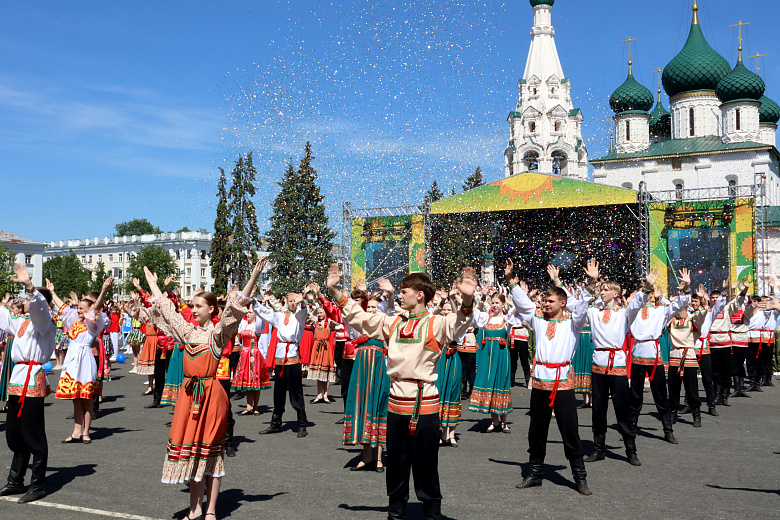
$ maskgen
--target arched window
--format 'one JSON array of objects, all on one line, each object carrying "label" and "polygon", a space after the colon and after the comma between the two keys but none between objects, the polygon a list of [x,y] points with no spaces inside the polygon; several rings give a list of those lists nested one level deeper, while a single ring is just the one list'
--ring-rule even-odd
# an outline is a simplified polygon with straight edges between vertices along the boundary
[{"label": "arched window", "polygon": [[530,151],[526,152],[523,158],[527,171],[531,172],[538,171],[538,166],[539,156],[537,152]]},{"label": "arched window", "polygon": [[689,110],[689,134],[692,138],[695,134],[695,114],[694,109],[692,106]]},{"label": "arched window", "polygon": [[560,132],[561,130],[561,123],[560,121],[556,121],[555,124],[555,130],[556,132]]},{"label": "arched window", "polygon": [[626,141],[630,141],[631,140],[630,121],[626,121]]},{"label": "arched window", "polygon": [[741,130],[741,111],[738,107],[735,112],[735,126],[737,131]]},{"label": "arched window", "polygon": [[552,167],[554,175],[562,176],[566,174],[567,162],[567,157],[565,153],[561,151],[554,151],[552,154],[552,161],[553,165]]},{"label": "arched window", "polygon": [[730,179],[728,182],[728,194],[729,198],[736,198],[737,194],[737,184],[735,179]]},{"label": "arched window", "polygon": [[676,199],[678,200],[682,200],[683,198],[683,192],[684,186],[682,182],[679,182],[675,183],[675,191]]}]

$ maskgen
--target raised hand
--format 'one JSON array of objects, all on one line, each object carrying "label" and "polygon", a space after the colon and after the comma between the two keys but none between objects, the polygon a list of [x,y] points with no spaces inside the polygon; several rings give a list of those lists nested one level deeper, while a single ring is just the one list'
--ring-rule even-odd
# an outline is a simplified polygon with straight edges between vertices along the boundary
[{"label": "raised hand", "polygon": [[112,286],[114,281],[114,277],[109,277],[103,282],[102,287],[102,291],[105,292]]},{"label": "raised hand", "polygon": [[166,287],[174,280],[175,276],[171,275],[167,277],[166,277],[164,281],[163,287]]},{"label": "raised hand", "polygon": [[[529,294],[528,287],[528,286],[525,281],[520,281],[519,284],[520,289],[527,294]],[[534,290],[533,292],[532,290],[532,294],[528,296],[531,297],[535,296]],[[517,280],[516,278],[513,280]]]},{"label": "raised hand", "polygon": [[45,282],[46,288],[51,292],[53,293],[55,288],[54,284],[47,278],[46,277]]},{"label": "raised hand", "polygon": [[156,285],[158,280],[158,276],[157,274],[152,272],[147,266],[143,267],[147,281],[151,286],[151,284],[155,284]]},{"label": "raised hand", "polygon": [[645,281],[648,287],[655,285],[658,279],[659,275],[659,269],[653,266],[647,273],[645,277]]},{"label": "raised hand", "polygon": [[663,295],[663,293],[660,286],[658,285],[654,285],[653,288],[653,296],[657,299],[662,297]]},{"label": "raised hand", "polygon": [[132,277],[132,283],[135,288],[140,291],[141,290],[140,281],[138,278],[134,277],[133,279]]},{"label": "raised hand", "polygon": [[587,262],[586,266],[584,269],[586,276],[591,280],[597,280],[599,276],[599,265],[595,258],[590,258]]},{"label": "raised hand", "polygon": [[748,283],[747,277],[743,277],[741,281],[740,288],[743,290],[741,291],[745,291],[747,290],[749,286],[749,281]]},{"label": "raised hand", "polygon": [[359,280],[356,285],[356,288],[364,293],[367,292],[367,284],[365,280]]},{"label": "raised hand", "polygon": [[15,272],[15,276],[11,276],[9,279],[13,282],[22,284],[28,290],[34,289],[34,286],[30,280],[29,272],[28,272],[26,267],[18,263],[14,263],[13,268]]},{"label": "raised hand", "polygon": [[[698,288],[696,292],[697,296],[698,296],[702,298],[706,298],[706,292],[705,287],[703,284],[699,284]],[[727,283],[727,279],[725,282]]]},{"label": "raised hand", "polygon": [[722,283],[722,289],[724,292],[728,290],[729,286],[729,281],[728,279],[724,279]]},{"label": "raised hand", "polygon": [[309,284],[309,289],[317,296],[321,295],[320,289],[320,285],[315,282],[311,282],[313,283]]},{"label": "raised hand", "polygon": [[473,268],[469,267],[465,267],[462,271],[461,275],[456,283],[458,290],[464,298],[472,299],[478,284],[477,277]]},{"label": "raised hand", "polygon": [[679,289],[684,291],[689,288],[691,283],[690,272],[688,269],[684,268],[679,271],[680,277],[680,282]]},{"label": "raised hand", "polygon": [[505,277],[509,282],[512,278],[514,267],[514,266],[513,262],[511,258],[507,258],[505,270]]},{"label": "raised hand", "polygon": [[328,275],[326,282],[327,287],[331,290],[335,290],[341,279],[340,276],[339,267],[337,263],[332,263],[329,268]]},{"label": "raised hand", "polygon": [[776,279],[775,277],[771,277],[768,282],[768,285],[769,287],[774,289],[776,286]]},{"label": "raised hand", "polygon": [[769,310],[780,310],[780,299],[776,296],[770,296],[768,302],[766,302],[766,309]]},{"label": "raised hand", "polygon": [[394,293],[394,288],[393,286],[387,278],[379,278],[377,281],[380,290],[390,293]]},{"label": "raised hand", "polygon": [[547,272],[551,280],[555,286],[560,286],[561,284],[559,277],[559,273],[560,269],[551,264],[547,266]]}]

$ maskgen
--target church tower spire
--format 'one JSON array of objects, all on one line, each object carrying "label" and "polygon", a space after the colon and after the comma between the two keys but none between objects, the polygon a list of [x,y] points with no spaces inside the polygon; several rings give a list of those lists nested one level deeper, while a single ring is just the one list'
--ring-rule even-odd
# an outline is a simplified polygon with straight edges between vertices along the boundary
[{"label": "church tower spire", "polygon": [[535,17],[531,33],[531,42],[523,75],[517,85],[519,93],[516,109],[509,114],[510,132],[510,141],[505,153],[505,173],[506,177],[525,172],[534,172],[587,179],[588,175],[587,151],[582,140],[582,112],[573,107],[571,99],[571,83],[564,75],[555,42],[551,14],[555,0],[529,0]]}]

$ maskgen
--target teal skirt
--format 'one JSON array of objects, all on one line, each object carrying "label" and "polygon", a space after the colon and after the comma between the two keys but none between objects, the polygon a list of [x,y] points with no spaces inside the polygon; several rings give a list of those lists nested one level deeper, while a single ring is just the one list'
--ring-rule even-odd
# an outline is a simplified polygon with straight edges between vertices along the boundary
[{"label": "teal skirt", "polygon": [[11,356],[13,344],[13,337],[8,336],[6,339],[6,348],[2,370],[0,374],[0,401],[7,401],[8,397],[8,393],[7,390],[11,374],[15,365]]},{"label": "teal skirt", "polygon": [[574,372],[574,389],[575,393],[592,394],[592,363],[594,350],[594,346],[592,340],[590,327],[586,327],[580,334],[578,340],[578,344],[572,362],[572,368]]},{"label": "teal skirt", "polygon": [[458,352],[454,351],[450,354],[445,352],[439,360],[437,369],[438,375],[436,386],[439,392],[440,404],[440,409],[439,414],[441,427],[455,427],[459,424],[461,415],[462,364]]},{"label": "teal skirt", "polygon": [[382,343],[374,340],[369,340],[357,348],[346,401],[345,418],[342,443],[346,445],[364,444],[373,447],[386,446],[388,404],[390,385]]},{"label": "teal skirt", "polygon": [[659,345],[664,366],[669,366],[669,361],[671,346],[668,328],[664,328],[663,333],[659,340]]},{"label": "teal skirt", "polygon": [[179,391],[183,381],[184,376],[183,363],[183,349],[179,343],[176,343],[172,352],[166,377],[160,404],[163,406],[175,406]]},{"label": "teal skirt", "polygon": [[509,349],[505,338],[484,338],[484,343],[479,348],[476,355],[477,363],[477,370],[468,410],[486,414],[490,413],[502,415],[510,413],[513,409],[511,390],[510,369],[510,358]]}]

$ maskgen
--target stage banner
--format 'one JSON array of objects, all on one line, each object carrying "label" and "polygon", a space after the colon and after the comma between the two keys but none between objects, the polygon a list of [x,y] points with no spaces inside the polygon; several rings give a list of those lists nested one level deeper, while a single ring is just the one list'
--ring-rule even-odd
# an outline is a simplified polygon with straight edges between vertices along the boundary
[{"label": "stage banner", "polygon": [[746,277],[750,284],[750,291],[754,291],[755,281],[754,202],[753,198],[695,202],[689,201],[670,204],[664,203],[648,203],[650,219],[650,267],[657,267],[660,272],[659,282],[669,294],[676,294],[677,274],[682,267],[691,270],[694,288],[703,283],[709,291],[720,287],[723,279],[727,278],[732,282]]},{"label": "stage banner", "polygon": [[370,289],[374,289],[373,283],[378,278],[387,277],[396,288],[401,279],[409,273],[425,271],[425,238],[423,215],[408,216],[365,218],[354,219],[352,223],[352,275],[353,285],[363,280],[370,284]]}]

